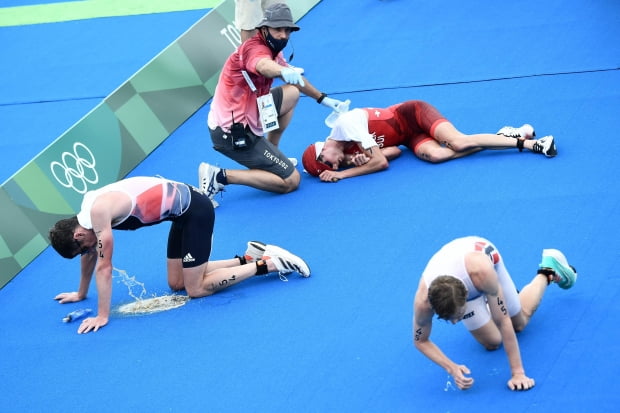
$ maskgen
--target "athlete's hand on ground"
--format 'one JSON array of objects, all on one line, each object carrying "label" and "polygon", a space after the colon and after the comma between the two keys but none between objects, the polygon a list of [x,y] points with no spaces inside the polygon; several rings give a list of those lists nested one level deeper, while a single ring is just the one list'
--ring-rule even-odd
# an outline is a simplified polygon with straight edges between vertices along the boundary
[{"label": "athlete's hand on ground", "polygon": [[336,182],[342,178],[340,178],[340,174],[338,171],[328,170],[324,170],[319,176],[320,180],[326,182]]},{"label": "athlete's hand on ground", "polygon": [[451,371],[450,374],[453,378],[456,384],[459,389],[464,390],[468,389],[472,387],[474,383],[474,378],[465,376],[470,374],[470,370],[464,365],[457,365],[455,370]]},{"label": "athlete's hand on ground", "polygon": [[80,298],[78,292],[67,292],[65,293],[61,293],[57,295],[54,299],[59,301],[59,303],[63,304],[67,303],[76,302],[83,300],[83,298]]},{"label": "athlete's hand on ground", "polygon": [[522,373],[517,374],[513,374],[511,379],[507,382],[508,387],[512,390],[528,390],[534,387],[535,383],[534,379],[528,377]]},{"label": "athlete's hand on ground", "polygon": [[104,326],[108,323],[108,319],[104,317],[98,316],[96,317],[92,317],[84,319],[80,325],[78,329],[78,334],[83,334],[87,333],[91,331],[96,332],[100,328]]}]

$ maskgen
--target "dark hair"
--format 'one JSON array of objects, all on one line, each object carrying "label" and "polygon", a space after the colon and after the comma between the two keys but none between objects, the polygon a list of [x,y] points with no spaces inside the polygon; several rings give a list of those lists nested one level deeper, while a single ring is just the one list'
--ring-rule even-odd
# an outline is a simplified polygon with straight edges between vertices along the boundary
[{"label": "dark hair", "polygon": [[440,319],[449,320],[466,303],[467,291],[463,282],[457,278],[445,274],[434,279],[431,283],[428,289],[428,297],[433,311],[437,314]]},{"label": "dark hair", "polygon": [[79,247],[74,238],[74,231],[79,224],[76,216],[58,221],[49,231],[48,237],[52,246],[62,257],[71,259],[72,258],[79,254]]}]

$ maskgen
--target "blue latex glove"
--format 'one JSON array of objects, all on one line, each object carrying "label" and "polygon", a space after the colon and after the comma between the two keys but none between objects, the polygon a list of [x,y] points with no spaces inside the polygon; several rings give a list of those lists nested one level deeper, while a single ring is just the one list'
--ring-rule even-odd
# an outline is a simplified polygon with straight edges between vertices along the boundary
[{"label": "blue latex glove", "polygon": [[321,100],[321,105],[323,105],[330,108],[336,112],[345,112],[349,109],[348,108],[349,105],[342,101],[328,97],[324,97],[322,101]]},{"label": "blue latex glove", "polygon": [[281,69],[281,76],[286,83],[303,87],[306,85],[301,74],[299,71],[289,67],[285,67]]}]

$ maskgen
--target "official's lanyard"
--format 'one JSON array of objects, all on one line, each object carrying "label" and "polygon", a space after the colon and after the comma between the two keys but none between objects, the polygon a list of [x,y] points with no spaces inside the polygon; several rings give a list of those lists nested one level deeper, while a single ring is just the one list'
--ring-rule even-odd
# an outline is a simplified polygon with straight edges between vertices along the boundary
[{"label": "official's lanyard", "polygon": [[242,74],[253,93],[257,94],[257,102],[263,133],[265,133],[279,128],[278,115],[274,102],[272,92],[262,96],[258,96],[258,92],[256,87],[248,74],[245,70],[241,70]]}]

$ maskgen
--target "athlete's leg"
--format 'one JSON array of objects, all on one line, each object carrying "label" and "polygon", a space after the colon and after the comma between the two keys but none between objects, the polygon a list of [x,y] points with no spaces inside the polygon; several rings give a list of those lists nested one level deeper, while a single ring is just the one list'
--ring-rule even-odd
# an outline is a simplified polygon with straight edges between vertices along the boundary
[{"label": "athlete's leg", "polygon": [[180,224],[173,222],[170,227],[167,246],[167,275],[169,287],[174,291],[184,290],[183,273],[183,267],[182,262],[183,252],[181,248],[183,232],[183,228]]},{"label": "athlete's leg", "polygon": [[[488,242],[488,245],[492,248],[490,251],[496,251],[496,254],[488,254],[491,259],[496,258],[494,266],[499,282],[501,286],[508,311],[515,331],[519,332],[523,330],[529,322],[539,305],[545,292],[550,279],[544,274],[538,274],[519,292],[506,267],[504,261],[496,247]],[[479,248],[486,248],[482,246]]]},{"label": "athlete's leg", "polygon": [[[208,295],[249,278],[257,273],[257,268],[255,262],[249,264],[241,265],[238,257],[233,259],[210,261],[198,267],[187,268],[183,268],[181,259],[167,259],[168,273],[168,282],[171,289],[175,291],[186,290],[191,297],[199,297]],[[268,270],[272,271],[276,271],[275,265],[270,264],[270,260],[265,260]]]},{"label": "athlete's leg", "polygon": [[412,100],[393,106],[393,109],[398,116],[407,136],[406,146],[410,148],[418,158],[434,163],[438,163],[465,156],[481,150],[481,148],[471,148],[465,151],[458,151],[453,147],[446,140],[441,138],[456,136],[460,133],[454,127],[436,108],[427,102]]},{"label": "athlete's leg", "polygon": [[485,296],[481,296],[473,300],[467,302],[466,307],[465,314],[462,321],[465,326],[476,340],[488,350],[494,350],[500,347],[502,340],[501,334],[498,328],[492,319],[486,300]]},{"label": "athlete's leg", "polygon": [[497,349],[501,346],[502,340],[501,334],[499,330],[493,321],[489,320],[486,324],[479,328],[470,332],[475,339],[488,350],[492,351]]},{"label": "athlete's leg", "polygon": [[[468,135],[461,132],[457,129],[449,122],[443,122],[435,127],[434,137],[439,143],[448,147],[457,152],[465,152],[466,155],[485,149],[504,149],[517,148],[518,139],[502,135],[490,134],[474,134]],[[532,150],[537,141],[532,139],[521,140],[524,149]]]},{"label": "athlete's leg", "polygon": [[253,263],[226,268],[219,268],[208,273],[206,271],[208,262],[199,266],[183,269],[183,276],[185,288],[190,297],[204,297],[245,280],[257,274],[257,264]]},{"label": "athlete's leg", "polygon": [[167,268],[168,284],[170,288],[174,291],[179,291],[185,289],[183,277],[182,259],[175,259],[167,258]]},{"label": "athlete's leg", "polygon": [[531,318],[534,314],[541,302],[544,294],[548,285],[548,277],[543,274],[538,274],[525,286],[524,286],[519,294],[519,299],[521,303],[522,309],[520,312],[511,318],[515,331],[519,332],[523,330],[529,322]]},{"label": "athlete's leg", "polygon": [[415,147],[414,154],[421,159],[433,163],[439,163],[462,157],[481,150],[478,148],[462,152],[457,152],[450,148],[439,144],[436,140],[429,138]]},{"label": "athlete's leg", "polygon": [[237,169],[226,169],[228,184],[237,184],[244,185],[271,192],[284,194],[295,190],[299,187],[300,179],[300,173],[295,169],[289,177],[283,178],[273,173],[258,169],[239,170]]}]

